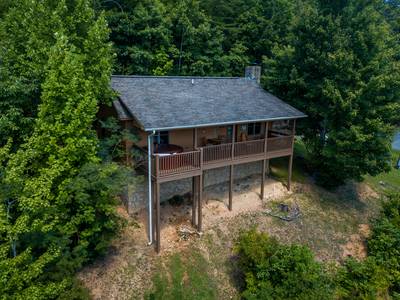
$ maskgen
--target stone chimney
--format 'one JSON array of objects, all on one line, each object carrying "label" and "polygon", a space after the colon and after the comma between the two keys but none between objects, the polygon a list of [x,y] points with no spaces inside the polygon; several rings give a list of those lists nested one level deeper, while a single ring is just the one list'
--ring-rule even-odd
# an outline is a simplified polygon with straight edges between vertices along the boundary
[{"label": "stone chimney", "polygon": [[257,83],[260,84],[261,76],[261,66],[247,66],[245,69],[245,78],[253,80],[256,80]]}]

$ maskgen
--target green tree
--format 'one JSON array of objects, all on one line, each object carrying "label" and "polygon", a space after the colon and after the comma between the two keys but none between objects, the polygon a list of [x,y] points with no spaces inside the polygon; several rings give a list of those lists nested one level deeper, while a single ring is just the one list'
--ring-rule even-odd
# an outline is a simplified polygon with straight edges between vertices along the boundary
[{"label": "green tree", "polygon": [[177,75],[196,75],[200,76],[213,75],[218,75],[221,70],[221,59],[223,55],[222,43],[224,38],[221,31],[217,28],[213,26],[210,19],[200,7],[200,2],[197,0],[184,0],[180,1],[172,1],[168,6],[171,12],[172,29],[173,37],[173,42],[177,50],[174,56],[174,68],[173,73]]},{"label": "green tree", "polygon": [[116,2],[106,1],[101,6],[102,0],[99,4],[100,9],[106,9],[106,15],[111,31],[110,38],[114,44],[116,50],[117,58],[115,66],[115,72],[122,74],[165,75],[171,71],[173,64],[173,55],[176,54],[176,49],[172,43],[172,37],[170,17],[163,3],[158,0],[125,0]]},{"label": "green tree", "polygon": [[288,43],[274,47],[273,56],[264,59],[265,67],[265,87],[306,113],[309,117],[300,122],[299,131],[303,136],[319,181],[322,185],[333,186],[343,183],[347,179],[361,179],[364,174],[374,175],[389,169],[390,155],[390,142],[393,135],[393,124],[398,117],[400,93],[399,79],[400,73],[399,64],[396,58],[398,51],[396,37],[392,34],[389,26],[378,10],[381,1],[372,1],[368,2],[353,0],[340,7],[335,1],[325,2],[320,6],[306,6],[293,28]]},{"label": "green tree", "polygon": [[[263,55],[270,55],[275,44],[280,44],[287,39],[290,33],[291,27],[295,19],[296,11],[304,4],[302,0],[299,5],[297,1],[279,0],[266,0],[268,1],[252,0],[248,1],[242,0],[227,1],[217,0],[206,0],[201,3],[203,8],[211,18],[213,24],[215,24],[224,34],[223,46],[225,53],[234,48],[238,43],[244,46],[245,51],[242,56],[246,58],[248,62],[255,63],[261,63]],[[242,68],[240,75],[244,72]]]},{"label": "green tree", "polygon": [[[56,6],[51,5],[55,1],[28,1],[20,0],[6,17],[6,23],[13,16],[21,18],[29,11],[52,18],[51,24],[59,24],[46,41],[32,42],[30,51],[35,73],[27,72],[34,83],[41,86],[38,91],[26,91],[28,99],[40,99],[37,115],[32,124],[33,130],[16,152],[11,150],[11,138],[0,150],[1,158],[0,179],[0,292],[4,299],[54,299],[60,296],[66,298],[65,291],[73,285],[72,274],[84,263],[104,250],[120,223],[115,211],[115,198],[128,175],[115,164],[102,164],[97,156],[98,141],[92,125],[96,117],[99,101],[110,95],[109,80],[111,72],[111,46],[108,42],[108,28],[103,16],[96,17],[89,0],[58,1]],[[49,20],[33,18],[25,20],[25,28],[40,27],[44,38]],[[30,62],[19,53],[14,55],[17,61],[8,60],[8,66],[19,68]],[[25,48],[24,41],[20,39],[21,45],[14,43],[17,48]],[[42,44],[50,50],[39,48]],[[39,61],[43,64],[40,70]]]}]

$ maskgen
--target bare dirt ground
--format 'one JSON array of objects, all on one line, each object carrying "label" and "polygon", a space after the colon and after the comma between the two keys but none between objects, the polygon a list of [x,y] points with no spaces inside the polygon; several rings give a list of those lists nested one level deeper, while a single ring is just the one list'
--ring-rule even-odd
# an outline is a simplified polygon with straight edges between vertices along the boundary
[{"label": "bare dirt ground", "polygon": [[[200,250],[209,263],[211,273],[217,281],[219,299],[238,299],[238,292],[232,275],[232,266],[230,262],[233,255],[233,245],[240,231],[256,226],[260,231],[264,231],[285,243],[298,243],[307,245],[313,250],[318,260],[340,262],[344,257],[351,256],[361,259],[365,257],[365,240],[369,232],[368,220],[374,217],[378,209],[377,194],[365,184],[350,184],[333,193],[320,189],[311,183],[296,184],[290,193],[282,183],[271,179],[267,180],[265,188],[265,199],[260,199],[260,180],[258,175],[243,180],[235,186],[232,212],[227,209],[228,193],[227,184],[207,188],[204,193],[203,218],[203,232],[202,236],[194,235],[187,240],[183,240],[177,231],[183,226],[191,229],[191,205],[188,198],[179,206],[164,203],[161,209],[161,220],[162,254],[156,255],[152,247],[147,245],[145,212],[141,212],[132,219],[127,217],[129,224],[113,244],[107,256],[81,271],[79,277],[90,290],[94,299],[141,299],[146,291],[151,287],[151,278],[154,271],[161,264],[173,253],[182,252],[192,247]],[[297,204],[301,211],[301,217],[289,223],[267,215],[266,210],[278,203]],[[123,208],[120,214],[124,214]]]}]

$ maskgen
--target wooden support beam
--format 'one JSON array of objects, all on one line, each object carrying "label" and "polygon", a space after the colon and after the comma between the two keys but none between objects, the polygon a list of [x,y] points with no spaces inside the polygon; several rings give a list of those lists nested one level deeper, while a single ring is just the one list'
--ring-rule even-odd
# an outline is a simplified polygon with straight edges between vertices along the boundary
[{"label": "wooden support beam", "polygon": [[[265,158],[262,162],[262,168],[261,185],[261,189],[260,196],[263,201],[264,198],[264,192],[265,178],[266,166],[266,162]],[[266,157],[267,153],[268,147],[267,141],[268,137],[268,122],[265,122],[264,129],[264,154]],[[269,163],[269,160],[268,161]]]},{"label": "wooden support beam", "polygon": [[194,177],[192,177],[192,226],[196,227],[196,210],[197,204],[196,206],[197,198],[197,193],[196,182],[196,178]]},{"label": "wooden support beam", "polygon": [[292,140],[291,155],[289,156],[288,173],[288,182],[287,187],[289,191],[291,190],[291,186],[292,172],[293,161],[294,143],[295,135],[296,119],[293,120],[292,135]]},{"label": "wooden support beam", "polygon": [[267,144],[268,136],[268,130],[269,122],[265,122],[264,135],[264,152],[266,156],[267,150],[268,142]]},{"label": "wooden support beam", "polygon": [[201,232],[202,230],[202,187],[203,175],[199,175],[201,176],[198,176],[198,213],[198,231]]},{"label": "wooden support beam", "polygon": [[[156,252],[159,253],[161,248],[160,231],[161,231],[160,208],[160,184],[157,178],[156,177],[155,184],[155,189],[156,209]],[[155,164],[156,174],[158,174],[159,166],[159,157],[160,156],[156,155]]]},{"label": "wooden support beam", "polygon": [[[230,169],[229,188],[229,200],[228,207],[230,211],[232,210],[233,206],[233,184],[234,178],[233,180],[234,172],[234,167],[233,165],[234,164],[230,165]],[[235,124],[231,126],[233,126],[232,133],[232,138],[231,157],[232,161],[234,160],[235,148],[236,130],[236,126]]]},{"label": "wooden support beam", "polygon": [[262,163],[262,169],[261,184],[261,188],[260,197],[262,201],[264,198],[264,190],[265,178],[265,174],[266,160],[263,160]]},{"label": "wooden support beam", "polygon": [[291,155],[289,156],[288,173],[288,177],[287,188],[290,192],[291,188],[291,184],[292,172],[293,159],[293,155]]},{"label": "wooden support beam", "polygon": [[233,126],[232,133],[232,141],[231,154],[231,158],[233,161],[234,157],[234,153],[236,134],[236,125],[234,124],[235,125],[231,125]]},{"label": "wooden support beam", "polygon": [[228,207],[230,211],[232,210],[233,206],[233,186],[234,178],[233,180],[234,174],[234,167],[232,164],[230,167],[230,172],[229,189],[229,203]]},{"label": "wooden support beam", "polygon": [[152,200],[151,198],[152,204],[152,238],[154,243],[156,240],[156,220],[157,214],[156,209],[157,211],[156,198],[155,194],[156,192],[156,188],[154,180],[152,183]]}]

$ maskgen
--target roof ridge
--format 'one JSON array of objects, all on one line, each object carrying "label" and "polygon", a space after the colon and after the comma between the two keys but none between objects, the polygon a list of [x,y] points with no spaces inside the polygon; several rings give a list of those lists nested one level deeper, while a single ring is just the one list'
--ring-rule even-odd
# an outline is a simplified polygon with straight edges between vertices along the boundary
[{"label": "roof ridge", "polygon": [[212,76],[172,76],[144,75],[123,75],[113,74],[115,75],[111,75],[111,77],[120,78],[148,78],[155,79],[159,78],[172,79],[219,79],[248,79],[245,77],[232,77]]}]

